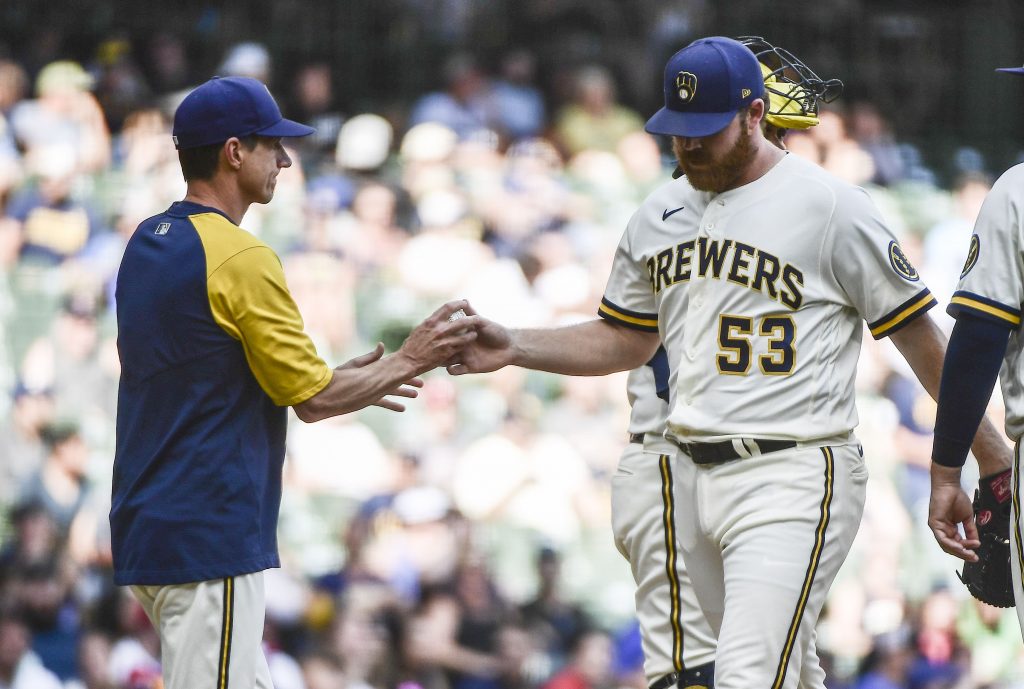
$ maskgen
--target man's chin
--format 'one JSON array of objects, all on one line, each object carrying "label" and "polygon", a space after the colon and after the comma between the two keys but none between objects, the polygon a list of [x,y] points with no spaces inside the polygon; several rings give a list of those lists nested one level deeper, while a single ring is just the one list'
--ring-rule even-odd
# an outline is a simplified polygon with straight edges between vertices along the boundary
[{"label": "man's chin", "polygon": [[709,192],[719,192],[721,189],[721,182],[713,175],[705,175],[701,173],[688,170],[684,168],[685,175],[691,186],[698,191]]}]

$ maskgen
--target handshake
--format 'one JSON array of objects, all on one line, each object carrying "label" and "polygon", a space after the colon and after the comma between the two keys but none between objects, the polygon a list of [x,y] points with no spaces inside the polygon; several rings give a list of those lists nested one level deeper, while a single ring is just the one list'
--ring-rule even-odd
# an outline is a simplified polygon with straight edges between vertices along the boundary
[{"label": "handshake", "polygon": [[373,373],[374,383],[366,379],[365,383],[384,395],[369,403],[394,411],[404,411],[404,406],[390,397],[415,398],[423,384],[419,376],[428,371],[443,366],[453,375],[491,371],[511,363],[511,335],[503,326],[478,316],[466,300],[456,300],[445,304],[412,330],[397,352],[385,358],[383,344],[379,343],[373,351],[355,358],[336,369],[336,373],[350,378],[358,369],[361,374]]}]

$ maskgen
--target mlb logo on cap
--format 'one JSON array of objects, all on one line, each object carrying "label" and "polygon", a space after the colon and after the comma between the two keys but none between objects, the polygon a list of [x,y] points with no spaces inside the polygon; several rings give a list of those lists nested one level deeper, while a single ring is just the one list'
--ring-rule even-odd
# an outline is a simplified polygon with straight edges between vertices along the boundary
[{"label": "mlb logo on cap", "polygon": [[652,116],[645,126],[648,133],[689,137],[711,136],[726,127],[738,111],[763,95],[764,89],[762,73],[758,62],[752,51],[737,41],[724,37],[710,37],[695,41],[672,56],[666,66],[664,76],[664,107]]}]

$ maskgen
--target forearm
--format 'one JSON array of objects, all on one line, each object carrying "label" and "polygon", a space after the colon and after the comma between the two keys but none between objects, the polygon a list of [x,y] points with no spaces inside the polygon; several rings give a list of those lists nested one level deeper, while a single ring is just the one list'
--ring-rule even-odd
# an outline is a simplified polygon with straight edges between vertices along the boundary
[{"label": "forearm", "polygon": [[638,367],[650,360],[659,344],[658,335],[611,324],[599,319],[569,326],[547,329],[528,329],[511,331],[511,365],[568,375],[588,376],[603,375]]},{"label": "forearm", "polygon": [[399,352],[360,367],[339,367],[333,370],[331,382],[313,397],[294,407],[297,415],[303,422],[314,422],[326,418],[356,411],[372,405],[393,389],[414,377],[417,373],[414,365]]},{"label": "forearm", "polygon": [[983,416],[992,394],[1006,346],[1007,331],[1001,326],[962,315],[955,326],[945,359],[939,397],[932,457],[936,463],[951,467],[961,467],[966,457],[968,443],[978,460],[981,476],[989,476],[1009,468],[1010,459],[1004,438]]}]

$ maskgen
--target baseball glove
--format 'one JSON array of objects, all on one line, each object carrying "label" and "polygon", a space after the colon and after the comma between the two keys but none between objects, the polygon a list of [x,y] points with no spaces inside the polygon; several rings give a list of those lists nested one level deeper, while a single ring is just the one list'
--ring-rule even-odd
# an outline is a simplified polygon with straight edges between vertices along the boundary
[{"label": "baseball glove", "polygon": [[1011,607],[1015,605],[1011,575],[1010,554],[1011,470],[981,479],[973,501],[974,514],[980,542],[977,552],[978,561],[965,563],[962,574],[957,575],[974,597],[990,605],[1002,608]]}]

